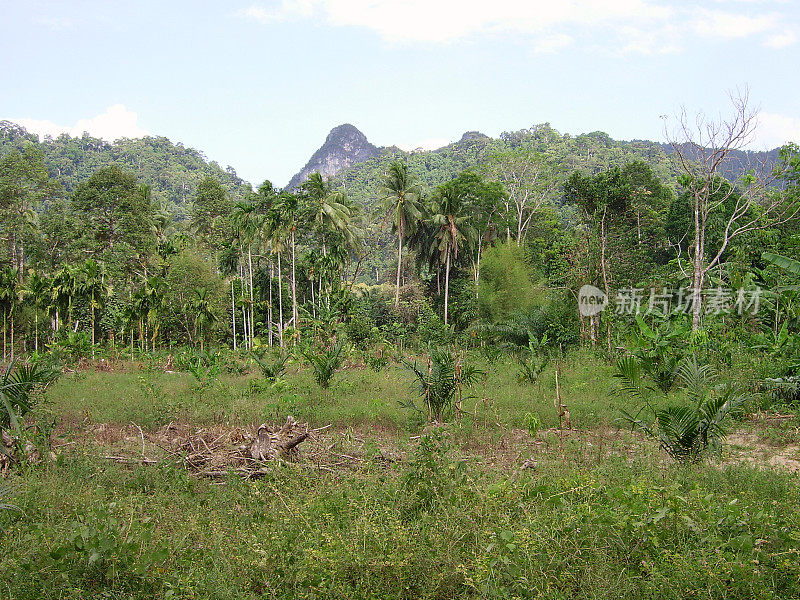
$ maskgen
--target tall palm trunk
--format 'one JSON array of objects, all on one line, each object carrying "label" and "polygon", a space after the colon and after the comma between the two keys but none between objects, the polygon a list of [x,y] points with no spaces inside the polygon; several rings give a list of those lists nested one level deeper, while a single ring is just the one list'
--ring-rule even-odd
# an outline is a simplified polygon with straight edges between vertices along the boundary
[{"label": "tall palm trunk", "polygon": [[269,278],[268,319],[269,324],[268,331],[268,344],[271,348],[273,345],[273,330],[274,326],[273,311],[273,293],[274,271],[273,265],[270,258],[269,267]]},{"label": "tall palm trunk", "polygon": [[95,359],[95,307],[92,299],[91,314],[91,334],[92,354],[92,358]]},{"label": "tall palm trunk", "polygon": [[293,312],[293,324],[295,329],[299,332],[300,328],[299,321],[299,315],[297,302],[296,287],[295,255],[295,229],[292,225],[291,232],[292,258],[292,270],[291,277]]},{"label": "tall palm trunk", "polygon": [[244,340],[244,344],[246,349],[250,349],[250,344],[248,334],[247,315],[246,308],[243,303],[241,307],[242,314],[243,328]]},{"label": "tall palm trunk", "polygon": [[249,281],[250,309],[250,334],[251,344],[254,337],[254,305],[253,282],[252,254],[251,250],[252,248],[252,244],[248,244],[248,259]]},{"label": "tall palm trunk", "polygon": [[401,275],[402,253],[402,233],[400,228],[398,226],[398,263],[397,267],[396,288],[395,307],[399,307],[399,299],[400,285]]},{"label": "tall palm trunk", "polygon": [[235,352],[237,348],[236,331],[236,324],[235,301],[234,285],[234,281],[232,278],[231,283],[231,304],[232,310],[231,314],[232,322],[233,345],[233,349]]},{"label": "tall palm trunk", "polygon": [[241,282],[243,303],[241,307],[242,313],[242,324],[244,340],[244,345],[246,349],[250,349],[251,347],[250,331],[248,318],[247,295],[247,277],[243,265],[240,265],[239,270],[239,278]]},{"label": "tall palm trunk", "polygon": [[283,313],[282,290],[281,258],[281,254],[277,252],[278,281],[278,286],[279,318],[280,323],[278,329],[280,346],[283,347],[284,343],[283,330],[284,326]]},{"label": "tall palm trunk", "polygon": [[478,235],[478,241],[477,256],[475,264],[475,296],[477,300],[479,293],[480,264],[481,260],[482,244],[483,235]]},{"label": "tall palm trunk", "polygon": [[444,310],[444,324],[447,325],[448,323],[448,313],[449,291],[449,285],[450,263],[450,249],[448,248],[446,255],[445,287]]}]

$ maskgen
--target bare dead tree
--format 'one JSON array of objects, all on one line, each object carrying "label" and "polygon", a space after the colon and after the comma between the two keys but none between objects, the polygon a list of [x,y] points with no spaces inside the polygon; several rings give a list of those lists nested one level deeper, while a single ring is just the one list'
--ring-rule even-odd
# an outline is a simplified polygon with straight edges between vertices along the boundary
[{"label": "bare dead tree", "polygon": [[[495,156],[488,166],[488,171],[491,176],[502,183],[507,191],[506,208],[507,213],[511,213],[513,208],[516,224],[516,245],[522,245],[533,216],[550,200],[560,183],[542,155],[531,151],[519,151]],[[507,226],[507,236],[510,240],[510,226]]]},{"label": "bare dead tree", "polygon": [[[773,187],[776,182],[783,179],[786,173],[781,167],[771,167],[765,156],[759,159],[755,153],[746,152],[738,169],[745,174],[736,184],[731,184],[722,176],[725,169],[733,165],[735,151],[744,149],[752,142],[758,123],[758,109],[750,106],[749,93],[747,89],[729,94],[733,113],[728,117],[709,118],[702,111],[691,118],[684,108],[679,114],[673,129],[664,132],[674,151],[674,157],[683,173],[680,182],[689,194],[689,207],[694,228],[692,241],[688,245],[685,252],[692,272],[683,271],[691,278],[693,331],[699,329],[702,312],[702,293],[707,273],[720,263],[721,258],[732,240],[746,233],[776,226],[796,217],[800,206],[789,202],[779,188]],[[710,219],[722,213],[724,225],[719,247],[710,251],[706,245]]]}]

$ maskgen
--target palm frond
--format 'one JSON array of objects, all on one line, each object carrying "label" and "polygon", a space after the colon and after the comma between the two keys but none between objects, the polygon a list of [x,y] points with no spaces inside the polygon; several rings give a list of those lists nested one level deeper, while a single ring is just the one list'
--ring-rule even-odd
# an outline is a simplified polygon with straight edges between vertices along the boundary
[{"label": "palm frond", "polygon": [[703,365],[698,362],[696,356],[692,355],[681,360],[677,369],[677,379],[690,397],[697,399],[702,398],[711,384],[716,378],[716,373],[713,367],[707,364]]},{"label": "palm frond", "polygon": [[642,400],[646,400],[649,392],[652,391],[652,387],[644,381],[642,368],[639,361],[631,356],[620,358],[617,363],[616,370],[613,376],[619,380],[620,390],[625,393],[635,398]]}]

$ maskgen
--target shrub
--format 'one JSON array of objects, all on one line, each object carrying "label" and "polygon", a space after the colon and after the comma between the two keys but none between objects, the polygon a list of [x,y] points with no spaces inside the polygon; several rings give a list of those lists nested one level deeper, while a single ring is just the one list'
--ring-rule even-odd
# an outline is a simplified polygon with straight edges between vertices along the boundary
[{"label": "shrub", "polygon": [[[472,366],[462,363],[461,358],[453,354],[449,349],[432,347],[429,351],[427,366],[415,363],[406,363],[416,376],[415,388],[427,408],[428,416],[431,421],[440,421],[453,413],[454,409],[460,406],[463,388],[468,387],[475,383],[483,372]],[[417,408],[413,402],[406,406]]]},{"label": "shrub", "polygon": [[277,356],[270,359],[265,351],[260,350],[251,352],[252,358],[260,368],[263,376],[266,381],[273,383],[279,380],[286,370],[286,365],[291,355],[287,352],[281,351]]},{"label": "shrub", "polygon": [[664,393],[671,390],[675,382],[681,362],[687,354],[687,346],[690,336],[687,322],[682,320],[664,319],[656,322],[651,328],[640,315],[636,315],[637,328],[634,332],[635,348],[631,351],[641,368],[656,384]]},{"label": "shrub", "polygon": [[94,579],[106,584],[115,585],[124,584],[137,588],[147,581],[149,572],[169,558],[169,551],[166,547],[152,543],[154,523],[149,517],[135,522],[133,518],[119,513],[115,502],[94,508],[71,523],[65,543],[51,551],[49,556],[54,562],[54,567],[68,572],[73,568],[78,577]]},{"label": "shrub", "polygon": [[420,310],[418,315],[417,326],[417,332],[420,340],[423,344],[440,346],[448,344],[452,342],[455,335],[453,326],[447,326],[429,304],[424,304]]},{"label": "shrub", "polygon": [[481,261],[478,303],[480,316],[494,322],[504,321],[518,312],[529,312],[539,303],[544,293],[541,287],[535,283],[533,269],[526,263],[522,247],[499,245],[485,249]]},{"label": "shrub", "polygon": [[334,345],[327,349],[319,352],[315,352],[310,349],[302,351],[303,355],[306,359],[311,364],[314,374],[315,381],[323,390],[327,390],[336,372],[341,366],[344,360],[343,350],[344,346],[342,340],[338,340]]},{"label": "shrub", "polygon": [[19,429],[21,419],[35,406],[36,398],[35,392],[44,388],[57,377],[57,372],[38,365],[27,366],[23,365],[11,365],[0,378],[0,430],[12,426]]},{"label": "shrub", "polygon": [[[678,462],[698,462],[704,457],[708,449],[716,446],[726,433],[725,421],[727,417],[741,410],[747,399],[734,384],[714,385],[716,376],[710,366],[698,364],[697,359],[693,356],[682,361],[677,371],[677,377],[689,399],[689,403],[657,409],[650,403],[647,392],[654,389],[643,382],[641,365],[633,356],[619,360],[615,375],[621,382],[622,389],[641,401],[643,405],[635,416],[623,410],[623,420],[657,441],[662,449]],[[646,421],[638,417],[643,411],[650,414],[651,419]]]},{"label": "shrub", "polygon": [[542,373],[549,363],[550,357],[547,346],[548,341],[546,333],[538,340],[532,336],[530,337],[527,351],[523,352],[518,358],[520,365],[520,370],[517,374],[517,378],[519,382],[526,382],[532,384],[538,383]]}]

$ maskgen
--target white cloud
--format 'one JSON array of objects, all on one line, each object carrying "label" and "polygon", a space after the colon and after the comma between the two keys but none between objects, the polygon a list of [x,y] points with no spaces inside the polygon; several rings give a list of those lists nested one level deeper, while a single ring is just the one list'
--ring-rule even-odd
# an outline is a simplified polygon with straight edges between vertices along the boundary
[{"label": "white cloud", "polygon": [[619,41],[619,52],[623,54],[634,53],[647,55],[675,53],[679,51],[680,47],[677,42],[679,38],[679,32],[672,26],[668,24],[658,28],[642,29],[635,27],[622,27],[618,29]]},{"label": "white cloud", "polygon": [[431,138],[412,143],[404,143],[396,144],[399,149],[409,152],[417,150],[436,150],[451,143],[451,141],[445,138]]},{"label": "white cloud", "polygon": [[373,32],[391,44],[432,43],[444,44],[481,35],[514,35],[530,39],[535,53],[556,52],[576,42],[599,38],[601,46],[613,51],[652,54],[675,52],[692,36],[712,40],[742,39],[758,36],[766,47],[781,48],[795,43],[796,18],[780,0],[717,2],[713,9],[659,0],[529,0],[525,2],[518,0],[393,0],[259,0],[236,14],[241,17],[268,24],[307,19],[333,26],[363,28]]},{"label": "white cloud", "polygon": [[449,42],[480,32],[493,32],[548,33],[554,27],[566,24],[588,25],[609,23],[622,19],[641,21],[666,18],[673,11],[650,0],[574,0],[569,2],[502,0],[406,0],[400,4],[395,0],[285,0],[268,5],[255,4],[237,14],[263,22],[271,22],[294,19],[300,16],[317,18],[334,25],[363,27],[374,31],[389,42]]},{"label": "white cloud", "polygon": [[275,6],[268,8],[258,5],[253,5],[245,9],[238,11],[238,16],[251,19],[266,24],[300,18],[307,18],[313,16],[314,12],[313,2],[310,0],[283,0]]},{"label": "white cloud", "polygon": [[574,38],[565,34],[553,34],[540,39],[535,45],[533,51],[536,53],[544,54],[553,53],[570,45],[574,42]]},{"label": "white cloud", "polygon": [[761,112],[758,117],[758,126],[755,132],[755,138],[753,142],[750,146],[754,149],[772,149],[783,145],[788,142],[800,143],[800,118],[786,115],[765,112]]},{"label": "white cloud", "polygon": [[698,34],[709,37],[728,38],[742,38],[751,36],[755,34],[764,33],[774,29],[780,22],[779,15],[772,13],[753,16],[716,10],[697,9],[693,23],[693,28]]},{"label": "white cloud", "polygon": [[785,48],[794,44],[798,41],[797,35],[792,31],[784,31],[786,32],[776,33],[767,37],[764,43],[766,46],[777,49]]},{"label": "white cloud", "polygon": [[47,120],[39,120],[27,118],[11,119],[31,132],[42,136],[49,135],[53,137],[66,133],[74,137],[79,137],[85,132],[95,137],[111,141],[125,137],[134,138],[146,136],[148,132],[139,126],[137,113],[129,110],[122,103],[108,107],[105,112],[88,119],[80,119],[74,126],[62,126]]}]

